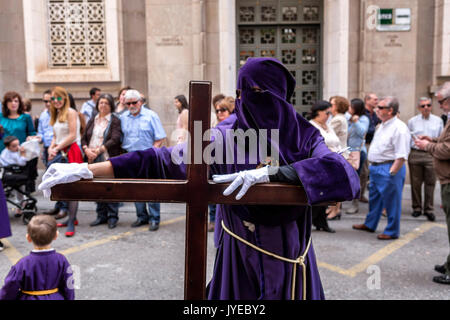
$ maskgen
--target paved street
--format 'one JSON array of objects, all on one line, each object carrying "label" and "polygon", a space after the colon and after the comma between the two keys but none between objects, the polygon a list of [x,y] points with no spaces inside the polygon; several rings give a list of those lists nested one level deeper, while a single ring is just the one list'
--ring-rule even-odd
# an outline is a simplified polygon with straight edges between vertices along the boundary
[{"label": "paved street", "polygon": [[[450,287],[433,283],[430,279],[437,274],[433,269],[433,265],[443,263],[449,250],[444,214],[440,208],[439,187],[435,191],[435,211],[437,218],[436,223],[428,223],[424,217],[415,218],[411,217],[409,184],[404,189],[403,213],[401,224],[401,236],[399,240],[384,242],[376,239],[376,234],[381,232],[386,224],[386,218],[382,218],[375,234],[352,230],[351,225],[363,222],[368,205],[362,203],[359,215],[342,215],[342,221],[330,221],[330,226],[336,229],[336,234],[313,231],[313,242],[317,257],[326,298],[333,300],[360,299],[364,300],[381,299],[450,299]],[[80,287],[76,292],[76,299],[155,299],[183,299],[185,214],[185,204],[162,204],[162,223],[158,232],[149,232],[147,225],[136,229],[129,226],[136,219],[134,204],[126,203],[120,210],[118,227],[110,231],[106,225],[88,227],[95,218],[94,203],[80,203],[78,218],[80,223],[73,238],[65,238],[63,229],[54,246],[60,252],[65,254],[71,264],[76,266]],[[20,219],[14,218],[10,210],[13,237],[3,240],[6,248],[0,255],[0,278],[1,284],[13,262],[28,253],[31,248],[25,238],[26,228]],[[213,235],[209,232],[207,279],[210,280],[214,257]],[[52,207],[51,201],[43,199],[41,192],[37,192],[39,211],[44,211]]]}]

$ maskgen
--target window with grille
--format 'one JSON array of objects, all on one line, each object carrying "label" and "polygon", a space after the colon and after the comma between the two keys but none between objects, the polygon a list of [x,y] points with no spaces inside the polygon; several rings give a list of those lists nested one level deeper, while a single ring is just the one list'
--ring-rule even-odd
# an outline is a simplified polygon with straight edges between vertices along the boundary
[{"label": "window with grille", "polygon": [[238,68],[244,64],[249,57],[274,57],[283,63],[290,71],[296,80],[297,85],[291,102],[299,113],[303,114],[309,111],[312,104],[320,98],[320,56],[322,9],[322,0],[238,0],[236,8],[237,12],[238,34]]},{"label": "window with grille", "polygon": [[47,14],[49,46],[49,67],[59,68],[64,67],[99,67],[107,65],[106,44],[105,11],[104,0],[47,0]]}]

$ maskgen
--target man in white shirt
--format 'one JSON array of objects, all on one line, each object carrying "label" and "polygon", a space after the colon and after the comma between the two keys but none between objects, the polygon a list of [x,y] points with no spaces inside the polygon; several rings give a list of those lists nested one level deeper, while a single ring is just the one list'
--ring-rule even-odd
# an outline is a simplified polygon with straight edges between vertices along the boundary
[{"label": "man in white shirt", "polygon": [[396,116],[399,111],[399,104],[397,99],[393,97],[386,97],[380,101],[376,109],[377,116],[382,122],[376,131],[368,154],[368,159],[370,163],[369,172],[369,212],[365,220],[364,224],[353,225],[353,229],[371,232],[375,232],[382,213],[383,208],[386,208],[388,221],[387,225],[383,233],[376,236],[380,240],[387,240],[398,239],[400,232],[400,224],[402,193],[406,172],[405,163],[408,158],[411,145],[411,137],[407,126]]},{"label": "man in white shirt", "polygon": [[[418,148],[412,140],[411,152],[408,159],[408,163],[410,174],[412,199],[413,217],[418,217],[423,213],[429,221],[435,221],[434,209],[433,204],[436,179],[433,163],[433,157],[427,152]],[[432,106],[431,98],[423,97],[419,99],[418,108],[421,113],[413,117],[408,122],[408,127],[412,135],[413,139],[423,135],[433,138],[437,138],[441,135],[443,128],[443,120],[439,117],[431,114]],[[422,184],[425,186],[424,203],[422,208],[422,198],[421,194]]]}]

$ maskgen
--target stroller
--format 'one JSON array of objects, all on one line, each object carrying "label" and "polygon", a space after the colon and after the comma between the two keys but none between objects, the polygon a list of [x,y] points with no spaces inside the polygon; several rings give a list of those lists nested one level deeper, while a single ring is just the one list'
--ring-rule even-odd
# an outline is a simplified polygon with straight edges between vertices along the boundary
[{"label": "stroller", "polygon": [[[3,186],[6,199],[9,203],[18,208],[22,211],[22,218],[24,225],[28,224],[31,219],[37,212],[37,207],[36,205],[37,201],[31,194],[34,190],[36,175],[33,173],[34,161],[32,160],[27,162],[26,166],[10,165],[6,167],[0,167],[0,176]],[[14,190],[24,196],[21,201],[17,200],[13,201],[14,195]],[[21,190],[25,188],[25,191]]]}]

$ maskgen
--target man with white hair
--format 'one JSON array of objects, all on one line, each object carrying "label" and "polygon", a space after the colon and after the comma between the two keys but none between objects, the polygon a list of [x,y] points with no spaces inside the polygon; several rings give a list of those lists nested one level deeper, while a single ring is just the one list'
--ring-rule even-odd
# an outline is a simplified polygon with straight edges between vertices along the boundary
[{"label": "man with white hair", "polygon": [[399,109],[399,103],[397,99],[393,97],[386,97],[380,101],[375,109],[377,116],[382,122],[375,132],[368,154],[368,161],[370,162],[369,173],[369,212],[366,217],[364,224],[353,225],[353,229],[371,232],[375,232],[382,213],[383,208],[386,208],[388,222],[384,232],[376,236],[380,240],[388,240],[397,239],[400,234],[400,225],[402,194],[406,173],[406,169],[404,164],[408,157],[410,150],[410,134],[407,126],[397,116]]},{"label": "man with white hair", "polygon": [[[425,151],[418,148],[412,140],[412,146],[408,161],[411,183],[412,205],[413,211],[412,216],[416,218],[424,214],[430,222],[435,220],[433,201],[436,179],[433,164],[433,157]],[[431,113],[432,109],[432,102],[430,98],[426,97],[419,98],[418,106],[419,114],[411,118],[408,122],[408,127],[414,140],[420,135],[424,135],[433,138],[438,138],[442,132],[443,128],[443,122],[441,118]],[[422,184],[424,184],[424,201],[422,206]]]},{"label": "man with white hair", "polygon": [[[424,150],[430,153],[434,160],[434,167],[441,184],[441,199],[446,218],[449,241],[450,243],[450,121],[447,121],[442,133],[438,138],[432,138],[424,135],[420,136],[415,140],[415,144],[419,149]],[[437,91],[436,96],[441,107],[446,114],[450,116],[450,82],[447,82]],[[434,282],[442,284],[450,284],[450,254],[449,254],[446,262],[442,265],[436,265],[434,269],[444,275],[432,277]]]},{"label": "man with white hair", "polygon": [[[144,150],[151,148],[160,148],[166,136],[166,135],[158,115],[153,111],[143,107],[143,102],[141,94],[136,90],[128,90],[125,95],[124,100],[128,110],[121,115],[121,128],[124,136],[123,139],[122,148],[128,152]],[[160,203],[147,203],[148,211],[145,202],[136,202],[135,204],[137,215],[137,219],[131,226],[136,227],[146,224],[150,224],[149,231],[155,231],[159,228],[160,218]]]}]

